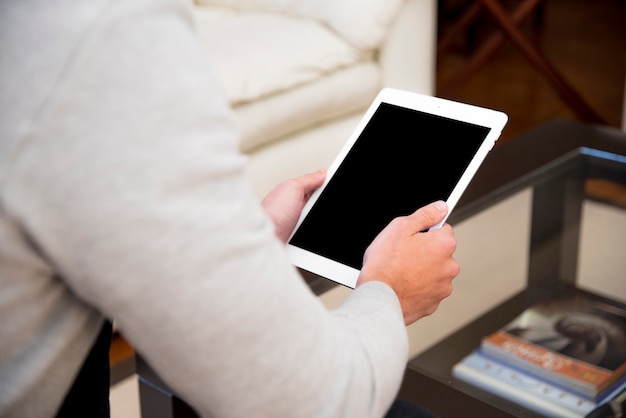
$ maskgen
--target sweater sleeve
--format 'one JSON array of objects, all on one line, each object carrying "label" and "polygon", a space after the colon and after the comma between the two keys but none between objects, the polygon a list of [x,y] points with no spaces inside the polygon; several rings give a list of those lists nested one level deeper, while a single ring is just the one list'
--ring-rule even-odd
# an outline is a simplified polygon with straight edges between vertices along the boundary
[{"label": "sweater sleeve", "polygon": [[107,317],[116,319],[127,338],[179,395],[204,416],[381,417],[396,395],[407,359],[408,343],[399,303],[393,291],[381,282],[360,286],[338,309],[330,312],[313,295],[288,260],[245,175],[246,159],[238,151],[236,124],[224,96],[194,38],[189,7],[178,1],[124,1],[111,1],[82,34],[25,136],[8,180],[8,208],[12,210],[73,293]]}]

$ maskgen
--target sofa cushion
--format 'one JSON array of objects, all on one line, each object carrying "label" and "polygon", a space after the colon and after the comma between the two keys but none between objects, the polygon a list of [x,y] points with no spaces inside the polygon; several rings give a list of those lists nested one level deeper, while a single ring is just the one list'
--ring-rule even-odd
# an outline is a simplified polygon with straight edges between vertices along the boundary
[{"label": "sofa cushion", "polygon": [[403,0],[266,0],[196,0],[196,4],[208,6],[220,6],[243,11],[262,11],[297,17],[314,19],[326,25],[355,46],[362,50],[373,50],[379,47],[392,20],[400,7]]},{"label": "sofa cushion", "polygon": [[227,96],[232,106],[257,100],[321,78],[339,69],[347,67],[365,59],[366,55],[314,20],[291,17],[261,12],[244,13],[217,7],[197,7],[195,15],[199,40],[224,87]]},{"label": "sofa cushion", "polygon": [[263,100],[245,103],[233,108],[241,127],[241,149],[245,152],[253,151],[272,141],[317,124],[349,114],[367,107],[381,88],[382,80],[380,67],[371,61],[344,68],[328,76],[286,91],[268,97]]}]

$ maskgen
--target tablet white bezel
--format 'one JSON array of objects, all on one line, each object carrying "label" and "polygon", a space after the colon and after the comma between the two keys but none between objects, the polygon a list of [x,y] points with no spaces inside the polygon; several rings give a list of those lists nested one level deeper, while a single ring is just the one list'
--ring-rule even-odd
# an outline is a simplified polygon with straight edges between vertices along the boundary
[{"label": "tablet white bezel", "polygon": [[[491,129],[446,201],[449,208],[448,217],[452,211],[486,156],[493,147],[508,119],[504,113],[490,109],[444,99],[391,88],[382,89],[369,107],[351,135],[327,171],[326,181],[311,197],[304,208],[292,235],[295,233],[359,137],[380,105],[385,103],[477,125]],[[291,236],[286,248],[290,260],[298,267],[336,282],[350,288],[355,288],[360,271],[356,269],[290,244]],[[431,229],[440,227],[447,220],[447,216],[442,222]]]}]

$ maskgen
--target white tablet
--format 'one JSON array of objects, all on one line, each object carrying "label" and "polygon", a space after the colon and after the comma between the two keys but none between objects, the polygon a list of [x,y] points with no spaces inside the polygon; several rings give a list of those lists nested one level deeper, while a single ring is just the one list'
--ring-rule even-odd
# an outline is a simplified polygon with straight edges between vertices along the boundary
[{"label": "white tablet", "polygon": [[457,102],[395,89],[382,89],[327,172],[326,181],[313,195],[306,205],[287,245],[287,252],[293,263],[298,267],[351,288],[355,287],[361,267],[365,250],[381,230],[395,217],[410,214],[419,208],[436,200],[446,200],[451,212],[487,154],[494,145],[508,119],[502,112]]}]

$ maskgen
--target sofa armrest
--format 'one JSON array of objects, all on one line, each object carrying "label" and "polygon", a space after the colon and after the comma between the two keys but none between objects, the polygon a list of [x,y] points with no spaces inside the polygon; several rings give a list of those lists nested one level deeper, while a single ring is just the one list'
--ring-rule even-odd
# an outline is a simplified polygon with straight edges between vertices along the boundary
[{"label": "sofa armrest", "polygon": [[437,0],[405,0],[394,20],[380,52],[380,60],[383,73],[383,86],[398,88],[424,94],[433,95],[435,91],[436,43]]}]

